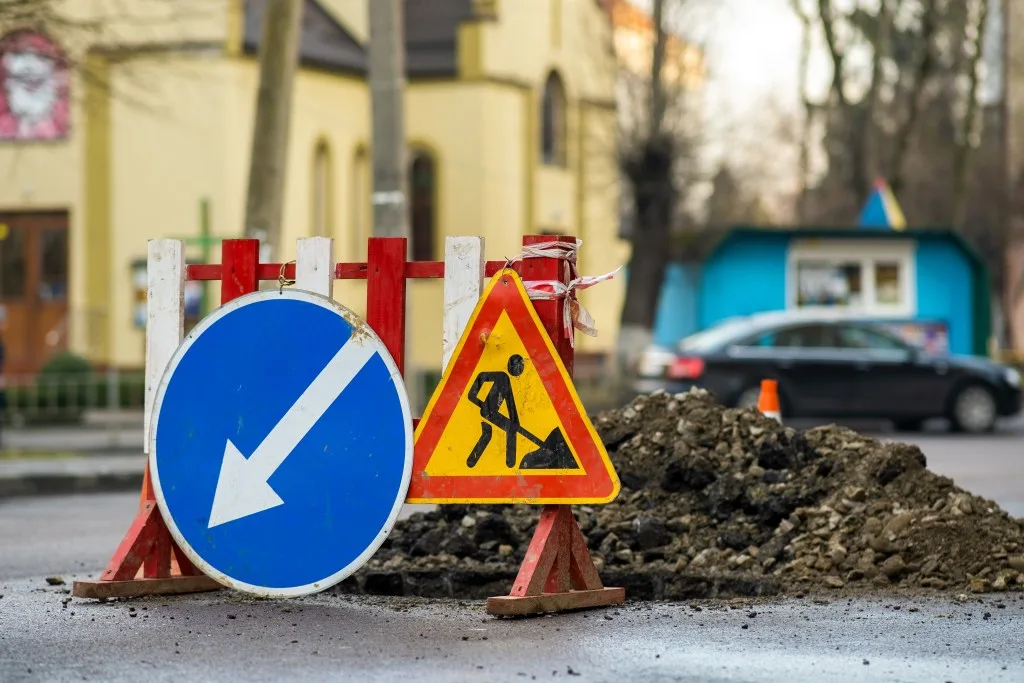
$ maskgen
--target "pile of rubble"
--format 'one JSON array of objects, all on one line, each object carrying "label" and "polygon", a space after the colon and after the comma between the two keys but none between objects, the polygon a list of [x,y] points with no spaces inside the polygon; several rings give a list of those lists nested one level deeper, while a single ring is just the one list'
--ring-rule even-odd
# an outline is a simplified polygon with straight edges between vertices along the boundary
[{"label": "pile of rubble", "polygon": [[[661,393],[639,398],[627,407],[596,416],[595,425],[613,460],[622,483],[620,496],[609,505],[573,508],[606,585],[625,585],[630,597],[663,599],[806,592],[836,589],[931,589],[978,592],[1024,590],[1024,521],[1011,518],[994,503],[961,490],[950,480],[927,471],[925,456],[913,445],[880,442],[835,425],[797,432],[753,411],[722,408],[705,392],[696,390],[675,397]],[[367,567],[343,585],[343,590],[431,596],[481,597],[507,593],[535,528],[539,509],[529,506],[442,506],[437,510],[401,521]]]}]

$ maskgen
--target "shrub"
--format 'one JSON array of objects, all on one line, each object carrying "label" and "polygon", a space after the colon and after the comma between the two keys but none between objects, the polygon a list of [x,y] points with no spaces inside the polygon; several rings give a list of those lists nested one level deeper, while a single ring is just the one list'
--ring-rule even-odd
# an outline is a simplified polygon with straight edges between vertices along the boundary
[{"label": "shrub", "polygon": [[68,352],[61,352],[50,358],[39,371],[39,378],[60,377],[90,378],[94,373],[92,366],[88,360],[78,355]]},{"label": "shrub", "polygon": [[86,409],[105,409],[111,406],[110,389],[115,390],[111,407],[123,409],[141,409],[144,402],[144,377],[140,374],[119,375],[115,387],[110,387],[106,373],[97,373],[86,359],[71,353],[60,353],[50,359],[41,369],[32,385],[7,388],[8,420],[17,414],[26,424],[64,424],[80,422]]}]

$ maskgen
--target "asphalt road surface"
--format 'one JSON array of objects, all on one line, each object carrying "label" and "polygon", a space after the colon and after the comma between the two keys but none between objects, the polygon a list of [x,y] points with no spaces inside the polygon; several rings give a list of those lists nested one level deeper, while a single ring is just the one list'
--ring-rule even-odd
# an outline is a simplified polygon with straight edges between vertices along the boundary
[{"label": "asphalt road surface", "polygon": [[[71,600],[64,586],[47,586],[43,576],[96,576],[125,532],[138,504],[137,493],[6,500],[0,508],[0,681],[140,680],[253,681],[319,680],[518,681],[526,680],[635,681],[974,681],[1024,681],[1024,657],[1018,640],[1024,629],[1024,597],[1018,594],[950,599],[842,599],[819,605],[809,598],[763,603],[684,605],[628,605],[619,609],[514,621],[487,618],[480,603],[353,598],[324,595],[287,602],[257,601],[229,592],[113,603]],[[880,436],[920,443],[931,468],[974,492],[992,498],[1016,515],[1024,516],[1024,432],[1014,425],[980,439],[936,433]]]},{"label": "asphalt road surface", "polygon": [[1018,638],[1024,626],[1024,602],[1017,598],[883,600],[797,600],[722,604],[630,604],[620,608],[521,620],[487,618],[478,602],[354,598],[323,595],[289,601],[253,600],[227,591],[191,596],[102,603],[72,600],[60,590],[32,580],[7,583],[0,601],[0,670],[4,681],[254,681],[420,681],[427,682],[567,680],[592,681],[755,681],[825,683],[833,681],[900,681],[1012,683],[1024,680],[1024,660]]}]

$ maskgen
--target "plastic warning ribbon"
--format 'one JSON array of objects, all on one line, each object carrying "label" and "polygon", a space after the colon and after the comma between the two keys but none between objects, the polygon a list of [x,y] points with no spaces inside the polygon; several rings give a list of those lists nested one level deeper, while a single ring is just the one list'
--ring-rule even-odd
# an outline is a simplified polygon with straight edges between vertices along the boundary
[{"label": "plastic warning ribbon", "polygon": [[591,337],[597,337],[596,324],[592,316],[578,301],[576,292],[612,278],[621,270],[621,266],[613,271],[599,276],[579,276],[576,270],[577,253],[583,241],[578,239],[574,243],[554,241],[524,246],[521,254],[512,260],[513,262],[531,258],[554,258],[564,261],[568,283],[557,280],[525,281],[524,285],[531,300],[563,300],[564,333],[573,348],[575,347],[574,330],[578,330]]}]

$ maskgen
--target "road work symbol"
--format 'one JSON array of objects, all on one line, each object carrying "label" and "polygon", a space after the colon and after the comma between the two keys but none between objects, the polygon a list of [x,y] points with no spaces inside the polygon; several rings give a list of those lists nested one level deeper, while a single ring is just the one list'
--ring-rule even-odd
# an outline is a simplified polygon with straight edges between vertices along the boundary
[{"label": "road work symbol", "polygon": [[605,450],[581,404],[571,381],[517,274],[511,270],[503,270],[488,285],[417,428],[413,474],[407,502],[440,503],[604,503],[617,496],[619,484]]},{"label": "road work symbol", "polygon": [[[521,355],[513,354],[508,361],[507,372],[479,372],[468,394],[468,400],[479,407],[481,419],[481,435],[467,459],[467,467],[475,467],[492,439],[494,426],[505,432],[505,464],[509,469],[517,466],[517,437],[521,434],[540,448],[527,455],[519,465],[520,469],[577,469],[578,465],[569,448],[559,427],[554,428],[545,442],[525,429],[519,422],[511,378],[521,376],[525,368],[525,361]],[[482,389],[489,382],[490,386],[484,399],[479,398]],[[504,406],[505,414],[501,413]]]},{"label": "road work symbol", "polygon": [[407,492],[412,463],[411,417],[404,381],[384,345],[362,320],[332,300],[309,292],[272,290],[244,296],[214,311],[198,325],[173,356],[155,397],[150,448],[150,468],[158,505],[174,539],[201,571],[229,587],[265,596],[290,597],[324,590],[357,570],[383,542],[399,514]]}]

